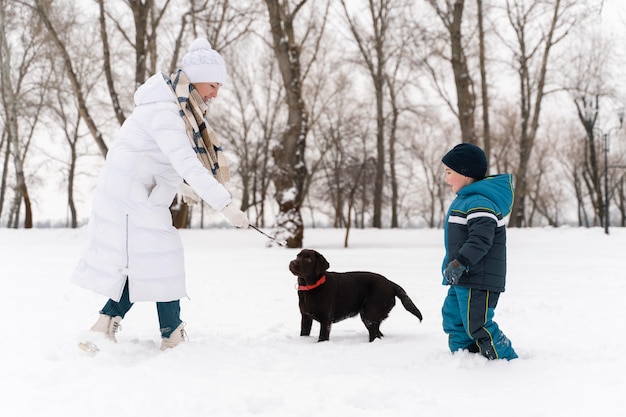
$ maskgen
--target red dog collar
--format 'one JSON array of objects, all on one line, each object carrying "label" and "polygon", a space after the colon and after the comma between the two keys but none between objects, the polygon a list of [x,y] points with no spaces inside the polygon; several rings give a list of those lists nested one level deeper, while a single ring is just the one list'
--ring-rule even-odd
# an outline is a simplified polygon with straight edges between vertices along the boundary
[{"label": "red dog collar", "polygon": [[315,284],[311,285],[298,285],[297,288],[300,291],[306,291],[314,289],[318,287],[326,282],[326,277],[324,274]]}]

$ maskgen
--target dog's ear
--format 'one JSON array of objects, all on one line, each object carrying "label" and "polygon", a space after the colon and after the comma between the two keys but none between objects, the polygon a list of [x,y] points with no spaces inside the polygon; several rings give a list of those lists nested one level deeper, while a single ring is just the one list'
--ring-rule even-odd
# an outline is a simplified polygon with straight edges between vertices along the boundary
[{"label": "dog's ear", "polygon": [[329,264],[325,257],[319,253],[317,253],[316,261],[315,266],[315,270],[316,274],[320,274],[328,270],[329,266]]}]

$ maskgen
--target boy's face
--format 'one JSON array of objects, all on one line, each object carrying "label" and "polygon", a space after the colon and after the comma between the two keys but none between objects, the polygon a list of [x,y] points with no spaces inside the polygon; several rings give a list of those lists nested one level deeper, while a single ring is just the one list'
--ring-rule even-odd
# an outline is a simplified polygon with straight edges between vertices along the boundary
[{"label": "boy's face", "polygon": [[464,187],[474,182],[476,180],[470,177],[467,177],[459,173],[444,165],[445,169],[445,179],[447,183],[455,194]]}]

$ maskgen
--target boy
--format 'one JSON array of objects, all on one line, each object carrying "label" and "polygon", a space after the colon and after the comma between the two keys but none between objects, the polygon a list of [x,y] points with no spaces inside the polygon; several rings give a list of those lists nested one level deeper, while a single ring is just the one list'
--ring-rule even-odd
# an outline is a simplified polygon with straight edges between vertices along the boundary
[{"label": "boy", "polygon": [[513,201],[512,175],[506,174],[486,177],[488,165],[483,149],[468,143],[463,143],[456,146],[441,159],[445,167],[446,181],[457,196],[451,204],[447,214],[444,229],[446,255],[442,264],[443,284],[450,286],[442,308],[444,332],[449,335],[449,347],[451,351],[464,350],[481,354],[488,359],[514,359],[518,357],[508,339],[493,320],[494,312],[499,296],[505,289],[506,265],[506,230],[503,218],[509,215]]}]

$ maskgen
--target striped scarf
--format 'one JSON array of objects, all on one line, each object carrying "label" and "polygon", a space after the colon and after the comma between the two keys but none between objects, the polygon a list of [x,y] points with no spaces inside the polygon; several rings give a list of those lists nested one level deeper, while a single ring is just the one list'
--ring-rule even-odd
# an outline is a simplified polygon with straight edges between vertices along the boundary
[{"label": "striped scarf", "polygon": [[226,159],[223,154],[221,145],[218,138],[205,116],[207,110],[207,106],[202,99],[197,90],[192,87],[187,77],[180,68],[169,77],[163,73],[164,78],[178,99],[177,101],[180,111],[180,115],[185,122],[187,135],[193,148],[204,167],[210,170],[216,179],[223,184],[227,183],[230,179],[228,164]]}]

